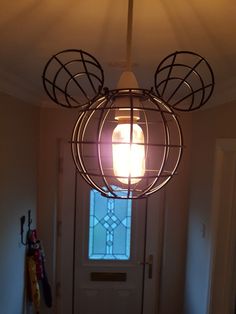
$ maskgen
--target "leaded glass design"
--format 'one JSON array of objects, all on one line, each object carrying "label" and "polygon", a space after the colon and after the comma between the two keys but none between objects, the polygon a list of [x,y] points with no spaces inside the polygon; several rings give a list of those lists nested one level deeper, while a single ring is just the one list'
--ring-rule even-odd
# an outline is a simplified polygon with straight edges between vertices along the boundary
[{"label": "leaded glass design", "polygon": [[125,199],[110,199],[103,196],[96,190],[90,190],[90,204],[89,227],[89,259],[96,260],[127,260],[130,258],[131,236],[131,223],[132,201]]}]

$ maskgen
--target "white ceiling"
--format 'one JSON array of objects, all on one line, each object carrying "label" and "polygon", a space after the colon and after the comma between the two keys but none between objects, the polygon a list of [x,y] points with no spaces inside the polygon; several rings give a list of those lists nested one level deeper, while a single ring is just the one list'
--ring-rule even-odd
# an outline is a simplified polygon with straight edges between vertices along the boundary
[{"label": "white ceiling", "polygon": [[[1,40],[0,57],[0,90],[19,98],[38,104],[47,104],[51,102],[43,89],[41,76],[47,60],[54,54],[64,49],[72,48],[85,50],[93,55],[98,59],[105,71],[105,85],[113,89],[123,68],[119,65],[124,62],[126,55],[126,29],[128,0],[25,0],[17,1],[1,0],[0,23],[0,36]],[[214,71],[216,83],[215,91],[207,106],[222,104],[236,99],[236,0],[134,0],[134,14],[132,58],[134,65],[133,69],[141,87],[150,88],[153,84],[153,78],[157,66],[164,57],[177,50],[189,50],[200,54],[208,60]]]}]

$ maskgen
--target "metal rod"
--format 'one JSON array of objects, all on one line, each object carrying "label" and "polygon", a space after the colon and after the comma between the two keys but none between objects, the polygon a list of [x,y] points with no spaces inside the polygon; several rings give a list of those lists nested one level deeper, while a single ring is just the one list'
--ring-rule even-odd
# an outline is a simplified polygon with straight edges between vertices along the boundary
[{"label": "metal rod", "polygon": [[94,92],[96,92],[96,90],[92,80],[90,76],[90,74],[87,68],[87,66],[82,53],[80,51],[81,57],[81,61],[82,59],[83,65],[85,70],[91,86],[92,86]]},{"label": "metal rod", "polygon": [[161,96],[163,97],[164,94],[167,86],[168,80],[169,82],[170,77],[173,67],[174,64],[176,59],[176,54],[174,54],[173,57],[171,65],[170,65],[168,73],[167,78],[164,85]]},{"label": "metal rod", "polygon": [[[126,145],[130,145],[130,142],[124,142],[100,141],[77,141],[79,140],[75,141],[72,140],[70,143],[75,144],[84,144],[88,145],[95,144],[102,145],[100,144],[107,145],[115,144]],[[161,144],[146,143],[132,142],[132,144],[138,145],[146,147],[152,146],[153,147],[163,147],[180,148],[184,146],[180,144]],[[90,157],[96,157],[92,155],[91,155]],[[89,157],[88,155],[87,157]]]},{"label": "metal rod", "polygon": [[197,67],[204,59],[201,56],[201,59],[197,62],[196,63],[185,76],[177,86],[170,96],[167,100],[167,103],[169,103],[169,102],[179,89],[180,87],[186,80],[194,71]]},{"label": "metal rod", "polygon": [[55,60],[57,60],[57,62],[61,65],[61,69],[63,68],[71,78],[74,82],[76,85],[80,90],[84,96],[89,102],[90,100],[86,93],[82,87],[77,81],[72,74],[67,68],[60,60],[59,58],[55,56]]}]

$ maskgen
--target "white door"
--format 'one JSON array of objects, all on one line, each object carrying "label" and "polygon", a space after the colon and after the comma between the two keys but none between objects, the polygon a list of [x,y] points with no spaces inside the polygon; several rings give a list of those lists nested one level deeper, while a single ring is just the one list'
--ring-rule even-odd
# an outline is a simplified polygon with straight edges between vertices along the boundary
[{"label": "white door", "polygon": [[91,189],[76,173],[72,159],[69,144],[61,143],[60,156],[59,191],[59,199],[57,243],[57,313],[80,314],[119,314],[158,314],[159,295],[162,246],[163,205],[164,201],[163,193],[159,193],[147,200],[117,200],[104,198],[96,191]]}]

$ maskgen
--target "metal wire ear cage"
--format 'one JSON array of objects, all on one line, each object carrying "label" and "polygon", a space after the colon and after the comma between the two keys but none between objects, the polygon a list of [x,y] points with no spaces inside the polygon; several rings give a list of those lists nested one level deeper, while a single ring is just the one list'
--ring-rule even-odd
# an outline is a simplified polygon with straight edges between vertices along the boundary
[{"label": "metal wire ear cage", "polygon": [[90,54],[82,50],[73,49],[69,49],[60,52],[52,56],[47,63],[43,72],[43,82],[45,90],[50,98],[56,103],[61,106],[69,108],[81,108],[87,105],[89,102],[94,100],[101,92],[104,82],[104,76],[102,67],[96,59]]},{"label": "metal wire ear cage", "polygon": [[156,70],[155,77],[155,87],[157,95],[167,103],[171,107],[176,110],[183,111],[192,111],[200,108],[208,101],[212,94],[214,87],[214,74],[207,60],[198,54],[188,51],[178,51],[169,55],[161,61]]}]

